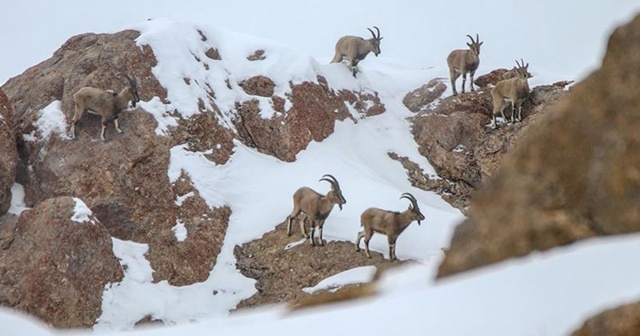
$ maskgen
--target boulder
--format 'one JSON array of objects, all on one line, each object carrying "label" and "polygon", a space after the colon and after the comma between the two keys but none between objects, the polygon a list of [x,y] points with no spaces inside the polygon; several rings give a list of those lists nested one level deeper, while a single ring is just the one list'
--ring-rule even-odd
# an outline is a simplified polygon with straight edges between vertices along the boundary
[{"label": "boulder", "polygon": [[440,277],[525,255],[533,251],[542,251],[590,237],[628,233],[640,231],[640,223],[637,219],[640,212],[640,205],[637,201],[640,197],[640,152],[632,149],[640,148],[640,137],[637,131],[640,126],[640,116],[637,112],[640,105],[640,76],[634,75],[640,72],[640,15],[629,24],[617,29],[610,39],[602,67],[572,88],[572,92],[554,105],[533,125],[503,161],[502,165],[476,194],[472,202],[470,217],[456,228],[449,251],[439,270]]},{"label": "boulder", "polygon": [[59,197],[46,200],[21,215],[15,229],[10,231],[10,236],[5,238],[0,250],[0,304],[14,308],[35,316],[58,328],[91,327],[101,314],[102,296],[106,284],[122,281],[123,271],[113,252],[112,240],[109,233],[79,199],[68,197]]},{"label": "boulder", "polygon": [[13,115],[11,105],[5,93],[0,88],[0,216],[8,211],[11,201],[11,189],[15,180],[19,158],[13,127]]},{"label": "boulder", "polygon": [[403,104],[411,111],[415,113],[419,111],[438,99],[445,92],[447,87],[442,78],[435,78],[422,86],[407,94],[403,100]]},{"label": "boulder", "polygon": [[605,335],[628,336],[635,336],[640,334],[640,304],[636,303],[623,306],[618,308],[610,309],[591,318],[584,323],[581,328],[574,332],[571,336],[598,336]]}]

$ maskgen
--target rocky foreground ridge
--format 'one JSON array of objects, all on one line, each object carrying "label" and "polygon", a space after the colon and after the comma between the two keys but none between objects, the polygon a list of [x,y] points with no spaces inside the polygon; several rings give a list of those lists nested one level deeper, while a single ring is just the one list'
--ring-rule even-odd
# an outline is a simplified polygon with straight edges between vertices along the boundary
[{"label": "rocky foreground ridge", "polygon": [[[364,117],[386,111],[375,93],[332,90],[324,79],[292,85],[286,97],[275,95],[271,79],[260,75],[238,84],[252,99],[237,101],[232,127],[223,126],[212,89],[209,101],[198,103],[199,111],[187,119],[174,114],[177,123],[164,136],[156,133],[156,120],[140,106],[120,117],[125,134],[109,134],[107,143],[96,142],[98,119],[85,117],[79,124],[78,140],[69,141],[63,133],[49,132],[37,126],[41,111],[58,100],[61,111],[72,111],[72,94],[82,86],[122,88],[121,72],[137,77],[141,99],[169,104],[167,93],[152,73],[157,61],[150,46],[136,46],[137,31],[130,30],[114,34],[84,34],[69,39],[52,57],[3,84],[0,96],[0,215],[0,265],[0,304],[21,309],[57,327],[88,327],[99,317],[101,285],[121,279],[123,273],[109,248],[110,236],[149,244],[148,258],[154,270],[155,281],[166,280],[177,286],[204,281],[216,262],[231,211],[228,207],[211,208],[194,188],[187,173],[172,181],[167,175],[171,147],[184,144],[193,152],[208,152],[207,158],[218,165],[227,163],[236,140],[287,162],[312,141],[321,141],[332,133],[335,121],[353,117],[348,108],[354,108]],[[442,180],[429,180],[411,160],[388,153],[405,166],[413,185],[442,193],[446,199],[469,214],[469,219],[458,227],[439,275],[444,276],[597,235],[617,234],[637,231],[639,181],[636,172],[639,164],[637,133],[640,78],[640,17],[617,30],[611,38],[602,69],[568,91],[563,82],[534,88],[524,111],[524,122],[494,130],[487,128],[491,106],[489,88],[455,97],[442,97],[447,82],[438,78],[407,94],[405,104],[413,113],[413,134],[421,153],[431,161]],[[612,325],[623,334],[636,334],[633,306],[622,308],[629,319],[609,323],[611,312],[586,323],[579,335],[600,334],[589,331]],[[256,278],[278,266],[243,260],[242,256],[264,252],[265,241],[258,240],[237,248],[240,270]],[[15,181],[25,187],[25,203],[32,208],[17,218],[8,214],[10,189]],[[264,283],[262,289],[272,291],[245,305],[298,298],[291,288],[279,289]],[[76,225],[69,220],[76,200],[81,199],[94,212],[95,222]],[[202,45],[211,44],[204,55],[193,55],[205,67],[224,60],[219,49],[200,31]],[[270,118],[262,118],[257,96],[269,99],[276,113]],[[190,232],[188,240],[178,243],[171,229],[179,220]],[[252,62],[262,62],[265,56],[258,50],[246,56]],[[44,281],[52,276],[65,286],[50,287]],[[78,303],[58,310],[60,300]],[[178,206],[176,200],[189,193],[194,194]],[[282,239],[277,234],[268,234],[263,239]],[[196,85],[191,78],[183,78],[186,85]],[[87,250],[87,243],[101,248]],[[481,80],[492,82],[491,74]],[[77,279],[91,279],[90,285]]]}]

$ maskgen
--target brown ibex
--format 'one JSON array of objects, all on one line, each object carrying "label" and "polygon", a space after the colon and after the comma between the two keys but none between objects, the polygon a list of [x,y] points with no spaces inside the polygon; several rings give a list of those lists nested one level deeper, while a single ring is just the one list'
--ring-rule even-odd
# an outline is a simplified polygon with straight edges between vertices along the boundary
[{"label": "brown ibex", "polygon": [[521,58],[521,64],[516,60],[517,67],[514,68],[515,77],[503,80],[497,83],[491,92],[493,103],[493,110],[492,114],[493,118],[493,128],[497,128],[496,114],[500,113],[504,121],[508,121],[504,113],[504,110],[509,102],[512,108],[511,122],[520,121],[522,120],[522,105],[529,95],[530,89],[528,83],[528,79],[529,75],[528,70],[529,63],[525,65],[523,60]]},{"label": "brown ibex", "polygon": [[109,90],[104,90],[92,87],[84,87],[80,89],[73,95],[74,103],[74,114],[70,130],[71,138],[75,139],[75,126],[87,111],[92,114],[100,115],[102,117],[100,138],[104,141],[104,137],[106,125],[113,120],[115,128],[118,133],[123,133],[119,126],[118,116],[121,111],[126,108],[130,101],[134,107],[140,101],[136,79],[125,75],[129,85],[123,89],[119,93]]},{"label": "brown ibex", "polygon": [[[346,200],[343,196],[338,182],[336,178],[329,174],[325,174],[319,181],[325,181],[330,183],[331,189],[325,196],[308,187],[301,187],[293,194],[293,210],[286,220],[287,224],[287,234],[291,235],[291,229],[292,221],[299,216],[301,230],[305,237],[309,238],[311,245],[315,245],[314,235],[316,226],[319,231],[319,245],[325,245],[322,238],[323,232],[323,225],[336,203],[342,210],[342,205],[346,204]],[[303,223],[308,220],[310,224],[310,232],[308,236]]]},{"label": "brown ibex", "polygon": [[377,31],[377,36],[370,28],[366,28],[372,33],[372,38],[366,39],[356,36],[344,36],[339,39],[335,47],[335,55],[331,63],[338,63],[346,59],[354,77],[356,76],[357,70],[356,65],[362,60],[372,51],[376,57],[380,54],[380,43],[383,37],[380,37],[380,30],[375,26],[373,28]]},{"label": "brown ibex", "polygon": [[413,221],[417,221],[419,226],[421,221],[425,219],[418,206],[416,198],[411,193],[403,193],[400,198],[408,199],[411,203],[405,212],[397,212],[384,210],[377,208],[369,208],[362,213],[361,218],[361,226],[365,229],[358,233],[356,240],[356,251],[360,251],[360,242],[364,237],[366,255],[370,258],[369,244],[374,232],[386,235],[388,239],[390,261],[396,260],[395,248],[395,244],[398,237]]},{"label": "brown ibex", "polygon": [[479,66],[480,60],[479,58],[481,45],[484,43],[479,41],[479,36],[477,33],[475,42],[471,35],[466,35],[471,39],[471,43],[467,43],[469,50],[454,50],[448,55],[447,62],[449,68],[451,84],[454,96],[458,94],[455,84],[456,79],[462,74],[462,88],[461,92],[465,93],[465,88],[467,73],[470,73],[470,88],[472,92],[475,91],[473,85],[475,72]]}]

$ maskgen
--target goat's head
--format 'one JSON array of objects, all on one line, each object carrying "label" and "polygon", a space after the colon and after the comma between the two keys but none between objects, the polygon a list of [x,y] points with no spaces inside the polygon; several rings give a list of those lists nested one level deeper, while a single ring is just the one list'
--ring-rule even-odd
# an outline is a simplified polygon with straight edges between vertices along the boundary
[{"label": "goat's head", "polygon": [[325,174],[319,181],[328,181],[331,185],[332,189],[327,195],[330,201],[338,205],[341,211],[343,206],[341,205],[346,204],[346,200],[342,194],[339,183],[335,177],[329,174]]},{"label": "goat's head", "polygon": [[528,62],[525,66],[525,63],[523,59],[521,58],[520,64],[517,59],[515,61],[517,66],[515,69],[516,76],[521,79],[526,79],[530,77],[531,77],[528,71],[528,66],[529,66]]},{"label": "goat's head", "polygon": [[404,198],[408,199],[411,203],[410,207],[409,207],[413,216],[414,220],[417,220],[418,224],[419,226],[421,222],[421,221],[425,219],[425,217],[421,212],[418,206],[416,198],[411,194],[409,193],[403,193],[400,198]]},{"label": "goat's head", "polygon": [[137,104],[140,100],[139,96],[138,91],[137,81],[136,81],[135,77],[132,78],[125,74],[124,76],[125,76],[128,81],[129,87],[129,91],[131,95],[131,100],[133,107],[136,107],[136,102]]},{"label": "goat's head", "polygon": [[373,52],[376,57],[381,53],[380,46],[380,42],[383,38],[384,37],[380,37],[380,32],[378,28],[379,27],[373,26],[377,33],[377,35],[369,28],[367,28],[371,33],[373,37],[370,39],[368,39],[368,41],[372,47]]},{"label": "goat's head", "polygon": [[481,45],[484,43],[479,41],[479,36],[480,35],[476,34],[476,40],[474,41],[473,37],[469,35],[466,36],[469,37],[471,41],[471,43],[467,43],[467,44],[471,51],[475,53],[478,57],[480,54]]}]

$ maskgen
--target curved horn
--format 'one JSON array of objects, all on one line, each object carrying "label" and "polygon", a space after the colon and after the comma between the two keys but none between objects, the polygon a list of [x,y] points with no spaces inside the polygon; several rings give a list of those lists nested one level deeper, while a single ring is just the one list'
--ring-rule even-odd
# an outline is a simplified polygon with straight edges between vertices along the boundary
[{"label": "curved horn", "polygon": [[519,69],[520,67],[521,69],[522,65],[520,65],[519,61],[516,59],[515,61]]},{"label": "curved horn", "polygon": [[128,81],[130,86],[135,88],[136,86],[137,88],[137,82],[135,78],[136,77],[130,77],[126,74],[124,74],[125,77]]},{"label": "curved horn", "polygon": [[380,35],[380,31],[377,26],[373,26],[373,27],[377,32],[377,37],[376,37],[378,40],[381,39]]},{"label": "curved horn", "polygon": [[403,193],[400,198],[400,199],[405,198],[407,199],[411,202],[414,209],[419,209],[416,198],[411,194],[407,192],[408,193]]},{"label": "curved horn", "polygon": [[473,37],[469,35],[465,35],[468,37],[469,37],[472,43],[476,43],[476,41],[474,41]]},{"label": "curved horn", "polygon": [[479,34],[476,34],[476,43],[480,43],[479,38]]},{"label": "curved horn", "polygon": [[340,190],[340,186],[336,178],[333,176],[329,174],[325,174],[320,180],[321,181],[326,181],[332,184],[333,185],[335,189]]},{"label": "curved horn", "polygon": [[[378,39],[377,38],[374,32],[369,28],[367,28],[371,33],[374,39]],[[375,26],[374,27],[375,29]]]}]

